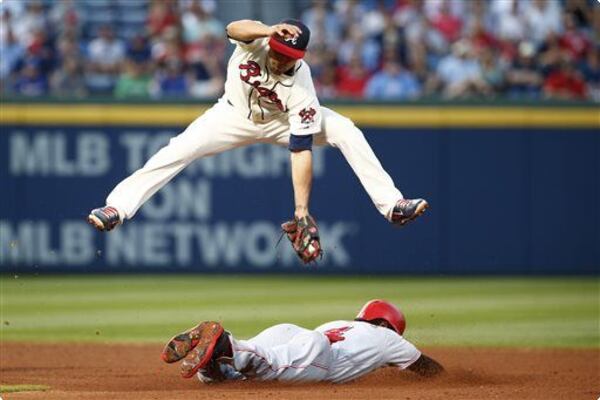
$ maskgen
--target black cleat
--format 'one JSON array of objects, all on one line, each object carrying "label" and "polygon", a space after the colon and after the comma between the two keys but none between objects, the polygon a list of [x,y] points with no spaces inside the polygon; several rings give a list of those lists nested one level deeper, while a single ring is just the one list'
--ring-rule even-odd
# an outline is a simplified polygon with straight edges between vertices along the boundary
[{"label": "black cleat", "polygon": [[118,225],[121,224],[120,216],[116,208],[109,206],[98,208],[91,211],[88,217],[88,222],[100,231],[109,231],[113,229]]},{"label": "black cleat", "polygon": [[397,203],[393,210],[392,215],[391,222],[395,225],[399,226],[403,226],[407,223],[413,220],[425,212],[425,211],[429,206],[427,202],[423,199],[400,199]]}]

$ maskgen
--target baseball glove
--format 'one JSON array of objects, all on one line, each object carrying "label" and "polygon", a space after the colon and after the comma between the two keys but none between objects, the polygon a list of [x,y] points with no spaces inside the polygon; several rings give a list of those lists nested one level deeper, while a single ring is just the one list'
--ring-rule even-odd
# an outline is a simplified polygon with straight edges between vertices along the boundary
[{"label": "baseball glove", "polygon": [[294,250],[305,265],[321,257],[323,252],[321,246],[318,228],[314,219],[312,216],[307,216],[300,219],[295,218],[282,224],[281,226],[283,231],[287,236],[291,243]]}]

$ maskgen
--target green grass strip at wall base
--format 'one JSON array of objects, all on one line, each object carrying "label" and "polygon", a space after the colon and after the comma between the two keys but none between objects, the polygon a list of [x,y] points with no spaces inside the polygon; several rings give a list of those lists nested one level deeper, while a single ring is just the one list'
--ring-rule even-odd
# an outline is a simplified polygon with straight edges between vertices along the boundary
[{"label": "green grass strip at wall base", "polygon": [[5,275],[0,278],[0,341],[22,341],[145,342],[162,343],[176,333],[207,319],[220,320],[236,337],[247,338],[274,324],[288,322],[311,328],[329,320],[352,319],[365,301],[375,298],[385,298],[398,304],[407,316],[408,326],[405,336],[416,344],[423,346],[504,346],[531,347],[600,347],[599,282],[598,277],[578,278],[471,278],[341,277],[159,275],[50,276],[15,276]]}]

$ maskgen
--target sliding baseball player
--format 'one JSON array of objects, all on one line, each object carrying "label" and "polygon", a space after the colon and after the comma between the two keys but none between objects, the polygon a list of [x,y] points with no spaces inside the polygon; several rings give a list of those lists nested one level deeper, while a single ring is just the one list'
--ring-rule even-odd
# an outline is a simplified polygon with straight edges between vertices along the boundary
[{"label": "sliding baseball player", "polygon": [[204,383],[251,379],[267,381],[304,382],[325,381],[339,383],[351,381],[379,368],[389,366],[405,369],[426,377],[438,375],[444,370],[440,364],[420,351],[402,336],[406,327],[406,321],[402,312],[392,304],[383,300],[371,300],[364,305],[353,321],[342,320],[325,323],[312,331],[292,324],[279,324],[265,330],[255,337],[248,340],[237,340],[217,322],[205,321],[195,327],[172,338],[164,348],[161,357],[167,364],[181,361],[181,374],[185,379],[195,376]]}]

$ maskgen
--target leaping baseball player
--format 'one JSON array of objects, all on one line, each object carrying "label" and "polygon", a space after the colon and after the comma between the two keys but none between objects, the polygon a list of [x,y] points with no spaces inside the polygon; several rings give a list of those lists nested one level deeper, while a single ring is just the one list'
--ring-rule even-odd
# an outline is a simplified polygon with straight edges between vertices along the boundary
[{"label": "leaping baseball player", "polygon": [[116,186],[106,199],[106,206],[92,210],[87,221],[102,231],[109,231],[134,216],[143,203],[193,161],[231,149],[255,143],[268,143],[286,146],[290,149],[292,179],[295,204],[294,218],[281,225],[303,263],[312,262],[322,254],[319,232],[316,222],[309,212],[309,202],[312,180],[312,145],[328,145],[339,148],[380,213],[393,224],[401,226],[421,215],[429,205],[424,199],[405,199],[379,161],[360,130],[347,118],[319,104],[314,87],[309,66],[302,60],[310,39],[310,30],[302,23],[295,20],[286,20],[270,27],[258,21],[241,20],[230,23],[226,29],[229,40],[237,46],[228,63],[224,94],[216,104],[195,120],[180,134],[174,137],[143,166]]},{"label": "leaping baseball player", "polygon": [[166,363],[173,363],[181,360],[181,376],[189,379],[195,375],[199,380],[205,383],[252,379],[266,381],[303,382],[325,381],[339,383],[351,381],[381,367],[394,366],[414,372],[425,377],[435,376],[445,371],[439,363],[422,353],[402,336],[407,324],[403,313],[392,304],[383,300],[371,300],[365,304],[353,321],[336,321],[325,323],[312,331],[292,324],[280,324],[269,328],[249,340],[237,340],[217,322],[206,321],[185,332],[178,334],[169,341],[162,352],[161,357]]}]

